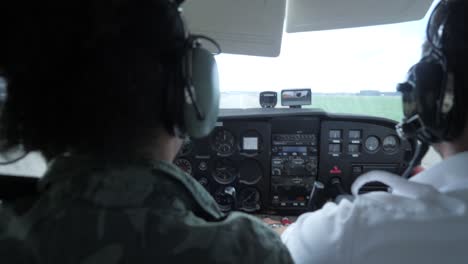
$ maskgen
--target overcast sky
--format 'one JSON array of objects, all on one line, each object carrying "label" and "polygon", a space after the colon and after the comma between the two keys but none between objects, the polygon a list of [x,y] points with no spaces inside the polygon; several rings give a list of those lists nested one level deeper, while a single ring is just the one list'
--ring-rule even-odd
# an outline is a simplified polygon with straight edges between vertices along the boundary
[{"label": "overcast sky", "polygon": [[280,57],[272,58],[222,54],[217,56],[222,91],[259,91],[274,90],[278,91],[288,88],[311,88],[313,92],[357,92],[365,90],[395,91],[396,84],[404,79],[409,68],[420,59],[421,47],[425,37],[425,31],[428,15],[423,19],[419,21],[396,24],[368,27],[315,32],[284,34],[281,53]]}]

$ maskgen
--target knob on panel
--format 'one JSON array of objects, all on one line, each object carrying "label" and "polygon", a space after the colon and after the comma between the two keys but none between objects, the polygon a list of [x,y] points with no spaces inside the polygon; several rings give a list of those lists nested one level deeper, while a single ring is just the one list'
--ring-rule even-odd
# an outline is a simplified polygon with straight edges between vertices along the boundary
[{"label": "knob on panel", "polygon": [[276,176],[280,176],[281,174],[281,169],[277,168],[275,168],[274,170],[273,168],[272,175]]}]

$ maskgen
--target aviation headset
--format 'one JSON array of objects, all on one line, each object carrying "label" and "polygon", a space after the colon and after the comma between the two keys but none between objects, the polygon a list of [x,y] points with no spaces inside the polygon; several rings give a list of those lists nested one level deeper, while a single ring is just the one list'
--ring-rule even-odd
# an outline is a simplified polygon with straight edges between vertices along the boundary
[{"label": "aviation headset", "polygon": [[182,80],[184,95],[184,99],[183,120],[177,121],[178,126],[176,130],[179,135],[187,135],[194,138],[206,137],[216,125],[219,109],[219,96],[220,98],[218,72],[216,62],[212,53],[201,46],[200,40],[204,40],[213,44],[218,50],[218,55],[221,51],[220,46],[212,39],[208,37],[200,35],[191,35],[187,30],[180,6],[185,0],[168,0],[170,5],[177,9],[179,23],[182,28],[184,36],[184,48],[181,65]]},{"label": "aviation headset", "polygon": [[402,93],[404,117],[403,121],[397,126],[397,130],[401,137],[417,139],[425,144],[435,143],[447,140],[452,140],[460,135],[466,122],[466,108],[462,101],[463,81],[457,78],[453,66],[453,57],[448,57],[447,52],[459,47],[463,48],[464,28],[463,15],[464,1],[442,0],[436,7],[429,20],[426,32],[427,38],[427,50],[420,61],[410,69],[405,83],[399,84],[398,91]]}]

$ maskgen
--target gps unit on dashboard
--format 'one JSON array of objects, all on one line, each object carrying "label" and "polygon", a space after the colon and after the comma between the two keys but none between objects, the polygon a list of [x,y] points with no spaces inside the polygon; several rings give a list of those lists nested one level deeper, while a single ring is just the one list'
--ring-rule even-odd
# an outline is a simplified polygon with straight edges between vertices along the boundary
[{"label": "gps unit on dashboard", "polygon": [[288,106],[291,108],[302,108],[303,105],[311,105],[312,100],[311,89],[305,88],[307,89],[290,89],[282,90],[281,93],[281,102],[282,106]]},{"label": "gps unit on dashboard", "polygon": [[259,102],[262,108],[273,108],[276,106],[277,102],[277,92],[267,91],[263,92],[261,92],[259,98]]}]

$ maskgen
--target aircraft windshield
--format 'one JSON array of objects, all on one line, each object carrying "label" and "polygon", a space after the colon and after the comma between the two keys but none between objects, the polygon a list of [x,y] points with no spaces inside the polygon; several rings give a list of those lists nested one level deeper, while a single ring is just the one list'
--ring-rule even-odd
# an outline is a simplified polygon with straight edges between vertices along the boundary
[{"label": "aircraft windshield", "polygon": [[[312,108],[320,108],[333,113],[363,114],[384,117],[400,121],[402,117],[401,98],[396,92],[396,85],[404,79],[409,68],[419,60],[421,53],[421,48],[425,38],[427,17],[419,21],[368,27],[302,33],[284,34],[280,57],[271,58],[223,54],[217,56],[220,75],[221,95],[221,108],[260,108],[258,96],[261,91],[280,91],[284,89],[311,88],[312,92]],[[276,105],[281,107],[281,102]]]}]

